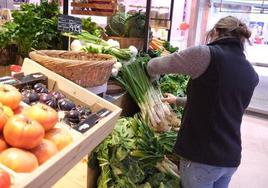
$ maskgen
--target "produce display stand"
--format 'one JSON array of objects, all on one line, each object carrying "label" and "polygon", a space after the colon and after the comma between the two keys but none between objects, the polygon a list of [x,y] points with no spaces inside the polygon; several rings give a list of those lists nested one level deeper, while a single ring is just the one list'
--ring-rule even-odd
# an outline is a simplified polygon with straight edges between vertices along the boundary
[{"label": "produce display stand", "polygon": [[109,115],[102,119],[95,125],[83,134],[75,131],[67,125],[62,123],[58,123],[57,126],[64,126],[72,135],[74,139],[73,143],[69,145],[39,167],[30,173],[16,173],[6,168],[2,165],[1,167],[7,170],[14,178],[13,187],[21,187],[34,188],[41,187],[43,188],[50,187],[58,181],[62,177],[84,157],[87,155],[111,133],[121,113],[121,109],[94,94],[59,75],[45,68],[32,60],[26,58],[22,66],[22,70],[26,75],[33,73],[40,72],[44,74],[48,77],[48,90],[55,90],[63,92],[66,96],[77,104],[78,104],[90,107],[94,111],[98,110],[101,108],[105,108],[111,111]]}]

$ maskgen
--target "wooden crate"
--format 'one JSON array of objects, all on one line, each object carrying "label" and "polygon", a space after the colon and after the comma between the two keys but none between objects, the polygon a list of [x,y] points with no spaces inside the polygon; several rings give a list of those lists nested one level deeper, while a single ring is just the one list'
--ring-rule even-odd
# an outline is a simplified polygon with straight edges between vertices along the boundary
[{"label": "wooden crate", "polygon": [[121,113],[121,109],[83,88],[55,73],[45,68],[39,64],[29,59],[25,59],[21,70],[26,74],[40,72],[48,76],[48,88],[53,90],[54,89],[63,92],[69,98],[78,104],[80,104],[91,107],[93,110],[97,110],[101,108],[106,108],[113,112],[106,117],[102,119],[93,127],[83,134],[78,133],[63,123],[59,123],[56,125],[65,129],[71,133],[75,141],[62,150],[31,173],[16,173],[6,168],[2,164],[0,167],[6,169],[14,178],[14,183],[12,187],[18,187],[37,188],[41,187],[43,188],[50,187],[81,160],[84,157],[88,154],[111,133]]},{"label": "wooden crate", "polygon": [[75,0],[72,3],[71,1],[71,5],[73,8],[71,11],[72,14],[86,15],[103,16],[112,16],[117,10],[117,0],[89,0],[86,2],[75,2]]}]

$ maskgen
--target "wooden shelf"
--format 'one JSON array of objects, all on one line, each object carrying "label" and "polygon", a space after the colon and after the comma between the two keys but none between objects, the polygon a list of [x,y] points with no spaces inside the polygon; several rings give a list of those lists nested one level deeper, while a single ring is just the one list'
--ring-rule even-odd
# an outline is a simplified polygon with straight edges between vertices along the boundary
[{"label": "wooden shelf", "polygon": [[72,2],[71,5],[73,8],[71,11],[72,14],[86,15],[105,16],[112,16],[117,10],[117,2],[114,0],[93,0],[95,1],[90,1],[87,3],[82,3]]},{"label": "wooden shelf", "polygon": [[90,3],[76,3],[72,2],[71,5],[73,7],[78,8],[76,7],[81,8],[89,8],[98,9],[109,10],[114,11],[112,10],[116,8],[116,4],[108,3],[104,4]]},{"label": "wooden shelf", "polygon": [[103,12],[95,11],[81,10],[71,10],[72,15],[73,14],[86,15],[102,16],[112,16],[113,14],[113,12]]},{"label": "wooden shelf", "polygon": [[170,21],[165,21],[159,20],[157,21],[162,21],[159,23],[156,21],[158,20],[151,20],[150,25],[150,27],[158,29],[163,29],[170,30]]}]

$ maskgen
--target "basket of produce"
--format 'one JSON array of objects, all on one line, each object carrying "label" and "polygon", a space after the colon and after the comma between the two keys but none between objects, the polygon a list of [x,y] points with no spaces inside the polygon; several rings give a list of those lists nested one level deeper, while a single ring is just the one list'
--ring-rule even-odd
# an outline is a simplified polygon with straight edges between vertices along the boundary
[{"label": "basket of produce", "polygon": [[89,53],[72,51],[50,50],[42,50],[38,51],[34,51],[29,54],[30,58],[47,68],[57,73],[81,86],[86,87],[93,87],[101,85],[107,82],[110,76],[113,65],[117,60],[113,56],[104,54],[93,54]]}]

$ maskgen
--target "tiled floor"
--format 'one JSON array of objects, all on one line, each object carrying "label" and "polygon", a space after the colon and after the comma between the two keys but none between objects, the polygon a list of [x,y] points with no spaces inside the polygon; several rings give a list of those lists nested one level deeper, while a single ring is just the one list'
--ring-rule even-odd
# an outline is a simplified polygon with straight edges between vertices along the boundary
[{"label": "tiled floor", "polygon": [[242,153],[242,161],[240,166],[232,179],[229,188],[268,188],[268,117],[257,117],[252,114],[248,114],[244,116],[242,126],[242,144],[243,148]]}]

